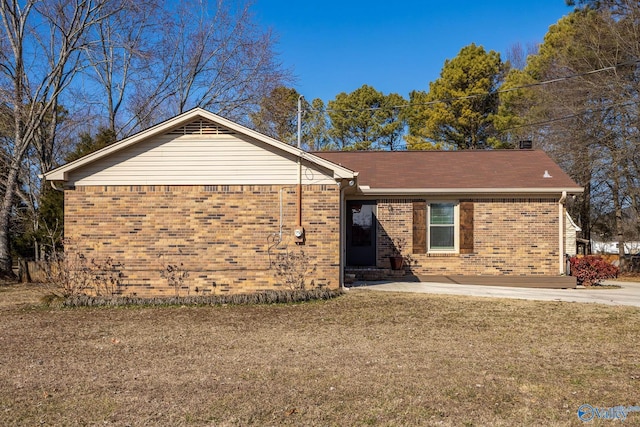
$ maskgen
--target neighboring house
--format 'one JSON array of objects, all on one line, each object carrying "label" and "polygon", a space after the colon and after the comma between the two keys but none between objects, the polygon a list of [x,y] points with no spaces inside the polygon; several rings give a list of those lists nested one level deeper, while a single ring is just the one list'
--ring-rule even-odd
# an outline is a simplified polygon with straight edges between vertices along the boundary
[{"label": "neighboring house", "polygon": [[[591,240],[591,249],[593,254],[619,254],[619,243],[610,241],[599,241]],[[630,242],[624,242],[625,254],[631,254],[635,255],[640,253],[640,242],[636,241]]]},{"label": "neighboring house", "polygon": [[364,266],[390,273],[388,258],[398,237],[406,241],[405,253],[415,260],[404,269],[415,276],[444,275],[531,277],[551,278],[563,274],[566,218],[563,203],[567,195],[582,191],[544,152],[532,150],[425,152],[304,152],[201,109],[194,109],[45,174],[47,179],[65,187],[65,237],[71,240],[68,249],[96,258],[110,257],[125,264],[125,294],[160,295],[173,292],[159,273],[167,264],[182,265],[189,273],[187,292],[248,292],[281,287],[285,278],[277,276],[275,264],[283,262],[283,254],[304,254],[308,267],[297,261],[292,266],[304,275],[307,285],[340,287],[346,266]]}]

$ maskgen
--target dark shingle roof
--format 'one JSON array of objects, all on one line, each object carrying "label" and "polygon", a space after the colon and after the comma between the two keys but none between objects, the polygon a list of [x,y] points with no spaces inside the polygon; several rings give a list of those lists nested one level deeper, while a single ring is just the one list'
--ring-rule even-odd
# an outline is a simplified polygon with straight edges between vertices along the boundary
[{"label": "dark shingle roof", "polygon": [[[464,151],[383,151],[317,152],[313,154],[359,173],[358,178],[358,186],[368,186],[372,189],[536,189],[560,189],[570,191],[579,191],[579,187],[545,152],[538,150],[468,150]],[[552,178],[544,178],[545,170]]]}]

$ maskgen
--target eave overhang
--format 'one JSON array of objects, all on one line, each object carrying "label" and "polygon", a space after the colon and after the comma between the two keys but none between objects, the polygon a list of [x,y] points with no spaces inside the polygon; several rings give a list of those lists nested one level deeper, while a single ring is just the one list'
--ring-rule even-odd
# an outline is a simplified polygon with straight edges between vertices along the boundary
[{"label": "eave overhang", "polygon": [[566,194],[581,194],[585,189],[581,187],[555,188],[458,188],[382,188],[371,188],[364,186],[358,188],[357,193],[367,196],[396,196],[449,195],[453,196],[474,194],[489,195],[493,194],[506,195],[537,194],[535,195],[557,195],[566,192]]},{"label": "eave overhang", "polygon": [[70,172],[108,156],[149,138],[163,134],[175,128],[190,122],[198,118],[202,118],[210,121],[284,152],[321,167],[332,171],[334,179],[353,179],[357,174],[349,169],[272,138],[200,108],[196,108],[165,121],[81,158],[43,174],[48,181],[68,181]]}]

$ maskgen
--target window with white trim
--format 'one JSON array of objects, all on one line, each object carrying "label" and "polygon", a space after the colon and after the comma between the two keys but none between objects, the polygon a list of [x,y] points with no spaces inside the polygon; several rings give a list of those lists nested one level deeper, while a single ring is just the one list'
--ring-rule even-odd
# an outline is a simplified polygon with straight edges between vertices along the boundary
[{"label": "window with white trim", "polygon": [[432,202],[428,204],[428,221],[427,239],[429,252],[450,253],[454,253],[458,252],[459,244],[459,223],[458,202]]}]

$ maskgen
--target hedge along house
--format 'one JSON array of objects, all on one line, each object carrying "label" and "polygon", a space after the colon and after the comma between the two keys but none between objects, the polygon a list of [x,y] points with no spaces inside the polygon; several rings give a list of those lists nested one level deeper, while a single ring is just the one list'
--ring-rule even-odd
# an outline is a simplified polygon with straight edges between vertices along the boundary
[{"label": "hedge along house", "polygon": [[190,274],[179,294],[242,293],[278,288],[287,282],[287,277],[277,274],[276,266],[286,261],[286,253],[298,257],[289,271],[295,275],[297,268],[308,285],[339,288],[341,279],[340,258],[340,214],[342,194],[356,178],[357,173],[251,130],[201,109],[194,109],[47,173],[46,179],[64,187],[66,250],[99,260],[110,257],[117,263],[123,263],[124,285],[118,292],[127,295],[149,296],[172,295],[176,292],[160,272],[173,265]]},{"label": "hedge along house", "polygon": [[567,249],[567,228],[572,226],[564,206],[567,195],[583,192],[544,152],[535,150],[472,150],[467,151],[375,152],[339,152],[315,153],[320,157],[358,172],[356,192],[346,194],[345,235],[346,265],[360,278],[381,279],[390,273],[390,257],[400,249],[404,257],[413,261],[403,269],[424,281],[450,281],[460,283],[520,285],[539,287],[575,287],[575,279],[561,276],[565,273],[565,253]]},{"label": "hedge along house", "polygon": [[176,292],[160,273],[168,265],[180,265],[189,275],[180,294],[251,292],[287,286],[287,276],[277,274],[287,255],[298,256],[284,269],[293,277],[304,278],[306,285],[338,287],[343,283],[345,269],[355,266],[386,278],[398,274],[390,270],[389,257],[402,239],[404,256],[411,255],[414,261],[401,271],[426,280],[435,277],[472,277],[475,283],[486,277],[494,282],[501,277],[535,278],[538,284],[550,283],[564,272],[565,197],[582,190],[543,152],[528,150],[445,152],[335,152],[307,153],[201,109],[194,109],[45,174],[46,178],[63,186],[65,194],[65,236],[71,242],[66,249],[100,260],[109,257],[124,264],[124,284],[118,293],[150,296]]}]

